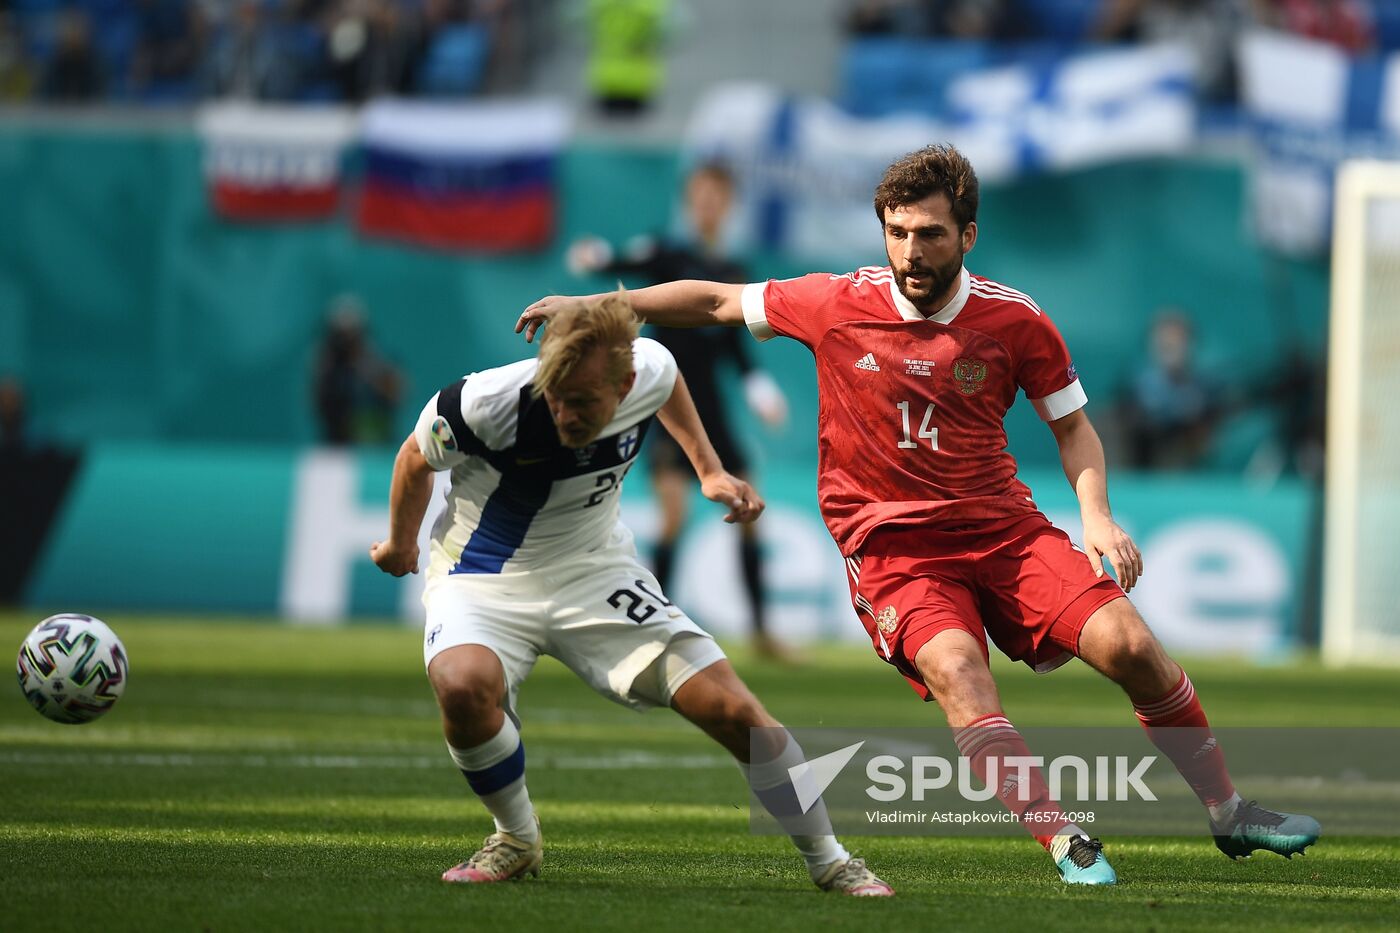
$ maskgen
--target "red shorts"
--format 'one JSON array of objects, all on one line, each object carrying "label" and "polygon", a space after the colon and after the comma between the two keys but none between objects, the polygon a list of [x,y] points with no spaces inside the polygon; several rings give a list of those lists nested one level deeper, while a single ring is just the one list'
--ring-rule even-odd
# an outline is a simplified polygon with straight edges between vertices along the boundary
[{"label": "red shorts", "polygon": [[1054,669],[1077,653],[1079,636],[1086,621],[1099,608],[1124,594],[1110,576],[1096,577],[1084,552],[1039,513],[952,530],[893,526],[874,530],[857,554],[846,559],[853,604],[879,656],[896,667],[925,701],[932,698],[913,662],[920,648],[941,631],[954,627],[977,637],[986,657],[988,636],[1007,657],[1024,662],[1041,672]]}]

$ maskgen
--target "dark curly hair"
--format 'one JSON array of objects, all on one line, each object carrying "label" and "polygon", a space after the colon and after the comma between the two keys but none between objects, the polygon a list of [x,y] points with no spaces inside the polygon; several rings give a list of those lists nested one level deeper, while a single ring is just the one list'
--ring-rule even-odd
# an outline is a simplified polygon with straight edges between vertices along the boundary
[{"label": "dark curly hair", "polygon": [[979,197],[979,183],[972,164],[952,145],[931,145],[904,156],[889,166],[875,192],[874,207],[881,224],[885,222],[885,208],[908,206],[937,193],[945,194],[951,202],[952,212],[960,231],[976,219]]}]

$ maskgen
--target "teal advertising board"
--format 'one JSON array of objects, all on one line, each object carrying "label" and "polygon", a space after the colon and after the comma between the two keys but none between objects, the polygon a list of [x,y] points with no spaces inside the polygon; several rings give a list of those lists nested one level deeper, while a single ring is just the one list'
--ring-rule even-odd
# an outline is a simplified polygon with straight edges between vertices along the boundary
[{"label": "teal advertising board", "polygon": [[[380,574],[367,558],[368,545],[387,531],[387,495],[392,462],[387,454],[358,455],[312,449],[114,445],[90,450],[31,579],[26,601],[37,609],[267,613],[305,624],[336,624],[352,618],[400,617],[410,625],[419,617],[420,577],[397,580]],[[1122,477],[1112,485],[1117,516],[1142,545],[1147,571],[1134,598],[1156,630],[1171,646],[1203,653],[1223,651],[1262,656],[1296,644],[1308,589],[1313,493],[1302,485],[1284,484],[1262,491],[1228,479]],[[786,638],[859,640],[865,636],[849,607],[843,562],[819,519],[813,470],[776,465],[760,471],[760,484],[770,506],[761,524],[775,631]],[[722,635],[746,632],[734,529],[720,521],[720,510],[700,499],[678,555],[678,572],[670,594],[706,627]],[[1024,473],[1046,513],[1077,536],[1077,509],[1063,476],[1051,470]],[[624,489],[623,513],[645,551],[658,521],[641,474]]]}]

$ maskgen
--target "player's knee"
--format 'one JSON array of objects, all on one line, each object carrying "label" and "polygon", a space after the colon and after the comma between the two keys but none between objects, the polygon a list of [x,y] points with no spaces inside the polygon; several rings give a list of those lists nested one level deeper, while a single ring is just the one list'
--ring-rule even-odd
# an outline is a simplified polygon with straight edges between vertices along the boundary
[{"label": "player's knee", "polygon": [[1116,650],[1112,654],[1112,677],[1121,683],[1131,684],[1158,680],[1170,673],[1171,663],[1160,643],[1144,624],[1127,627],[1119,639]]},{"label": "player's knee", "polygon": [[499,706],[504,692],[503,685],[496,678],[464,675],[433,681],[440,707],[447,718],[455,722],[469,722],[480,718]]},{"label": "player's knee", "polygon": [[760,702],[748,690],[725,690],[716,696],[712,709],[712,721],[734,730],[743,730],[765,724],[768,718]]},{"label": "player's knee", "polygon": [[745,729],[774,725],[774,721],[762,705],[751,693],[750,694],[736,702],[735,711],[733,722]]},{"label": "player's knee", "polygon": [[702,717],[695,720],[710,736],[732,751],[749,748],[754,739],[753,728],[777,725],[759,702],[746,688],[718,690],[710,699]]},{"label": "player's knee", "polygon": [[929,657],[920,657],[919,669],[927,686],[940,700],[957,692],[966,692],[982,684],[984,680],[990,682],[990,673],[985,662],[979,657],[974,657],[961,652],[950,652]]}]

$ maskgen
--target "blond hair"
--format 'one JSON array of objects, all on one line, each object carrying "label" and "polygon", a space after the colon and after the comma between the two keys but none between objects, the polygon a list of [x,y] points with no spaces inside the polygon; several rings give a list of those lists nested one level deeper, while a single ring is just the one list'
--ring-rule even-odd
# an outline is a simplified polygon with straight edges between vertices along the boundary
[{"label": "blond hair", "polygon": [[553,389],[570,376],[579,364],[595,349],[601,348],[607,355],[606,369],[613,384],[620,385],[633,370],[633,342],[639,334],[641,324],[622,289],[616,292],[580,300],[552,317],[545,328],[538,356],[538,367],[533,382],[533,391],[536,396]]}]

